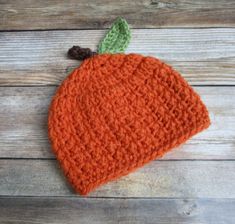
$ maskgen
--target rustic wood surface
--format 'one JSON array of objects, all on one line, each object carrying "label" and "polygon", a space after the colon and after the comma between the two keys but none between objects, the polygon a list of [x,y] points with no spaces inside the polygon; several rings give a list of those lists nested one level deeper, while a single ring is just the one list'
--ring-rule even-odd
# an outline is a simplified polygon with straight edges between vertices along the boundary
[{"label": "rustic wood surface", "polygon": [[75,0],[64,1],[58,0],[47,0],[46,3],[42,0],[23,0],[19,1],[11,0],[0,0],[0,14],[1,18],[0,29],[5,30],[52,29],[74,29],[101,28],[108,27],[113,19],[119,16],[124,16],[133,27],[138,28],[178,27],[229,27],[234,27],[235,23],[235,6],[233,0],[186,0],[175,0],[171,1],[163,0],[126,0],[118,1],[106,0],[92,1],[82,0],[77,1]]},{"label": "rustic wood surface", "polygon": [[[20,1],[10,0],[0,0],[0,205],[0,224],[57,223],[61,224],[94,223],[112,223],[191,224],[235,224],[235,51],[235,7],[234,0],[175,0],[171,1],[161,0],[126,0],[122,1],[102,0],[98,1],[76,0],[63,1],[59,0],[24,0]],[[79,62],[66,57],[67,49],[74,45],[89,47],[95,50],[99,41],[104,35],[106,30],[117,16],[124,16],[131,25],[133,36],[127,52],[134,52],[157,57],[170,64],[179,71],[201,96],[209,110],[212,123],[209,129],[195,136],[186,143],[169,153],[161,159],[150,163],[131,174],[109,183],[99,188],[87,197],[81,197],[73,191],[67,182],[51,150],[47,136],[47,112],[50,101],[57,87],[70,71],[79,66]]]},{"label": "rustic wood surface", "polygon": [[[134,52],[157,57],[169,63],[182,74],[192,85],[235,85],[234,67],[235,61],[235,30],[230,28],[222,28],[220,29],[141,29],[132,31],[132,39],[127,52]],[[74,45],[79,45],[96,49],[96,46],[106,31],[102,30],[80,30],[76,31],[54,31],[20,32],[4,32],[0,33],[0,85],[10,86],[11,85],[57,85],[67,76],[70,71],[79,65],[79,61],[71,60],[66,57],[66,53],[69,48]]]},{"label": "rustic wood surface", "polygon": [[110,199],[94,198],[90,199],[69,197],[71,198],[60,198],[56,197],[47,198],[29,197],[21,198],[12,197],[8,198],[0,198],[0,208],[1,212],[0,221],[2,223],[19,223],[24,224],[33,223],[42,224],[46,223],[55,224],[72,224],[76,223],[89,224],[93,223],[100,224],[106,223],[111,224],[122,223],[130,223],[141,224],[145,223],[160,224],[185,224],[192,223],[196,224],[219,223],[234,223],[235,221],[234,217],[235,203],[234,199],[229,200],[219,199],[150,199]]},{"label": "rustic wood surface", "polygon": [[[94,191],[90,193],[88,197],[132,197],[151,198],[151,197],[164,198],[235,198],[235,167],[234,161],[154,161],[130,174],[115,181],[110,182],[98,188]],[[0,185],[0,195],[5,196],[11,195],[12,196],[71,196],[75,195],[73,191],[66,181],[58,165],[56,160],[27,160],[22,159],[18,160],[0,160],[0,168],[1,172]]]},{"label": "rustic wood surface", "polygon": [[[44,159],[49,158],[54,158],[49,145],[47,134],[47,113],[49,104],[53,95],[57,87],[4,87],[0,88],[0,101],[2,105],[0,108],[0,116],[1,122],[0,131],[2,134],[2,138],[0,138],[0,158],[40,158]],[[235,87],[214,87],[211,86],[207,87],[193,87],[201,96],[203,100],[208,107],[212,123],[208,130],[195,136],[184,145],[164,156],[163,159],[215,159],[219,160],[228,159],[235,159],[235,106],[234,101],[235,91]]]}]

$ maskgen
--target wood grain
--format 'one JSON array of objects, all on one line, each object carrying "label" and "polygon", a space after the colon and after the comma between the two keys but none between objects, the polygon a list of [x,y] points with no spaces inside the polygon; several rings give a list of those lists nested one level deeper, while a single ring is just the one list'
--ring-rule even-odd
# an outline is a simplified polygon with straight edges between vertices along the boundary
[{"label": "wood grain", "polygon": [[[235,76],[234,72],[235,64],[235,29],[221,28],[223,29],[175,29],[133,30],[133,37],[127,52],[134,52],[157,57],[172,65],[177,70],[193,85],[235,85]],[[79,65],[79,61],[68,59],[66,55],[68,49],[73,45],[78,45],[95,49],[105,32],[104,30],[78,30],[76,31],[45,31],[23,32],[0,32],[0,86],[51,85],[58,85],[68,74],[73,69]]]},{"label": "wood grain", "polygon": [[[91,197],[140,197],[183,198],[235,198],[235,171],[234,173],[235,165],[234,161],[155,161],[126,176],[102,186],[90,194]],[[64,196],[75,195],[74,191],[70,187],[59,169],[57,161],[53,160],[2,160],[0,162],[0,195],[5,196]]]},{"label": "wood grain", "polygon": [[235,207],[235,200],[217,199],[116,199],[108,198],[104,199],[98,198],[89,199],[85,198],[43,198],[33,197],[20,198],[10,197],[4,198],[0,198],[0,208],[1,212],[0,217],[0,222],[3,224],[17,223],[26,224],[33,223],[42,224],[46,223],[55,224],[73,224],[77,223],[88,224],[101,224],[105,223],[112,224],[120,223],[151,224],[180,224],[192,224],[198,223],[202,224],[209,223],[223,224],[221,223],[232,224],[235,222],[235,217],[234,213]]},{"label": "wood grain", "polygon": [[233,0],[199,0],[195,1],[191,0],[175,0],[171,1],[161,0],[141,0],[143,1],[133,0],[115,1],[107,0],[93,1],[82,0],[78,1],[74,0],[67,1],[55,0],[42,1],[44,0],[22,0],[16,3],[14,0],[0,0],[0,30],[57,29],[72,29],[101,28],[108,27],[113,20],[118,16],[124,16],[133,27],[138,28],[179,27],[234,27],[235,23],[235,8]]},{"label": "wood grain", "polygon": [[[55,158],[52,154],[47,135],[47,112],[50,101],[55,91],[56,87],[0,87],[0,146],[0,158]],[[201,96],[203,100],[208,107],[212,123],[211,127],[207,130],[195,136],[185,144],[165,156],[163,159],[235,159],[235,87],[195,87],[195,89]]]}]

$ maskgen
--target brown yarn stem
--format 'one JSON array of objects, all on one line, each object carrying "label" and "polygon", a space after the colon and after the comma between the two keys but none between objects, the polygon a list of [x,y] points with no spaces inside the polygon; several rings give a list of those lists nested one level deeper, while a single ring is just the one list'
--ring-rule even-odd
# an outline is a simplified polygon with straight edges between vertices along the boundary
[{"label": "brown yarn stem", "polygon": [[96,54],[97,54],[97,52],[93,52],[90,48],[82,48],[79,46],[74,46],[68,50],[68,56],[73,59],[82,60],[84,60],[93,56]]}]

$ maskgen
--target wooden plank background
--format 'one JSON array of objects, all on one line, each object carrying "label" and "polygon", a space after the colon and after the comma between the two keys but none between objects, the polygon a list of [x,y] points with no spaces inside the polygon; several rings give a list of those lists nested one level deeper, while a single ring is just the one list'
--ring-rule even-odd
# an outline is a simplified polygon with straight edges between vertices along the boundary
[{"label": "wooden plank background", "polygon": [[[235,54],[234,50],[235,40],[235,30],[228,28],[223,28],[219,29],[138,29],[132,31],[132,40],[126,52],[134,52],[157,57],[169,63],[182,74],[192,85],[235,85],[234,67],[235,61]],[[70,71],[79,65],[78,61],[66,58],[66,52],[71,46],[79,44],[85,47],[89,47],[95,50],[96,46],[104,35],[105,30],[80,30],[76,31],[54,31],[4,32],[0,33],[0,59],[0,85],[10,86],[11,85],[57,85],[67,76]]]},{"label": "wooden plank background", "polygon": [[170,1],[164,0],[124,0],[120,1],[104,0],[89,0],[70,0],[65,2],[60,0],[31,0],[21,0],[20,2],[13,0],[1,0],[0,14],[2,22],[1,21],[0,29],[5,30],[9,30],[60,29],[89,29],[106,28],[110,26],[112,20],[119,16],[125,16],[132,27],[139,28],[177,27],[234,27],[235,13],[234,0],[186,0],[174,0]]},{"label": "wooden plank background", "polygon": [[[47,114],[49,103],[57,87],[50,86],[42,87],[4,87],[0,88],[0,101],[2,105],[0,108],[0,115],[1,123],[0,130],[2,134],[2,138],[0,138],[0,158],[36,158],[41,159],[54,158],[49,146],[47,134]],[[208,107],[212,124],[209,129],[195,136],[184,145],[164,156],[163,159],[198,159],[202,160],[209,159],[235,159],[235,106],[234,102],[235,90],[235,86],[225,87],[207,87],[198,86],[193,88],[201,95],[203,100]]]},{"label": "wooden plank background", "polygon": [[[150,198],[154,197],[159,198],[228,198],[232,199],[235,198],[235,171],[235,165],[234,161],[155,161],[116,181],[112,181],[100,187],[95,191],[90,193],[88,197],[96,197],[127,198],[131,197],[138,198]],[[0,182],[1,189],[0,194],[4,196],[71,196],[75,195],[73,191],[66,181],[55,160],[27,160],[22,159],[18,160],[0,160],[1,177]]]},{"label": "wooden plank background", "polygon": [[[71,223],[143,223],[176,224],[180,223],[221,224],[235,224],[235,53],[235,5],[233,0],[174,0],[170,1],[162,0],[126,0],[122,1],[102,0],[97,1],[77,0],[64,1],[60,0],[24,0],[20,1],[10,0],[0,0],[0,224],[15,223]],[[99,188],[87,197],[77,196],[66,181],[50,148],[47,136],[47,112],[50,101],[57,87],[70,71],[79,65],[79,61],[67,59],[66,52],[72,45],[79,45],[95,49],[109,26],[117,16],[124,16],[132,28],[132,40],[126,52],[135,52],[160,58],[177,69],[201,96],[209,110],[212,123],[209,129],[195,136],[186,143],[169,153],[161,159],[152,162],[131,174],[109,183]]]},{"label": "wooden plank background", "polygon": [[[56,197],[44,198],[33,198],[29,197],[19,198],[12,197],[8,198],[2,198],[0,201],[0,208],[1,212],[0,221],[2,223],[18,223],[25,224],[32,223],[32,216],[37,223],[40,224],[48,223],[53,224],[60,224],[64,223],[68,224],[79,223],[90,223],[105,224],[103,223],[116,224],[117,216],[120,223],[133,223],[137,224],[150,223],[167,224],[165,223],[179,224],[198,223],[202,224],[207,223],[232,223],[235,221],[234,216],[235,203],[234,199],[229,200],[219,199],[145,199],[113,199],[109,198],[104,199],[100,198],[87,199],[83,198],[60,198]],[[40,215],[38,212],[40,207]]]}]

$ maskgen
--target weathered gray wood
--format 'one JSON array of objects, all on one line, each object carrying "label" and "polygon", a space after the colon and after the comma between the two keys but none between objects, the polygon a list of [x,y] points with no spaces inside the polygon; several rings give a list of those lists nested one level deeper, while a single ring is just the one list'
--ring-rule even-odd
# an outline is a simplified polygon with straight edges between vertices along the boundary
[{"label": "weathered gray wood", "polygon": [[73,224],[77,223],[88,224],[106,224],[127,223],[144,224],[193,224],[197,223],[204,224],[233,224],[235,221],[235,199],[221,199],[154,199],[99,199],[95,198],[91,199],[81,198],[42,198],[34,197],[18,198],[10,197],[8,198],[0,198],[0,223],[5,224],[15,223],[26,224],[32,223],[43,224],[47,223],[54,224]]},{"label": "weathered gray wood", "polygon": [[[235,77],[234,72],[235,66],[235,29],[170,29],[140,30],[133,30],[133,37],[127,52],[133,52],[155,56],[169,63],[179,71],[191,84],[210,85],[235,85]],[[104,34],[105,31],[99,30],[80,30],[76,31],[57,31],[13,32],[4,32],[0,33],[0,85],[54,85],[58,85],[68,74],[71,70],[79,65],[79,61],[68,59],[66,56],[67,50],[73,45],[80,45],[84,47],[89,47],[95,50],[97,45]]]},{"label": "weathered gray wood", "polygon": [[[48,106],[55,91],[55,87],[0,87],[0,158],[54,158],[52,154],[48,141],[47,132],[47,116]],[[201,95],[203,100],[209,109],[212,123],[209,129],[195,136],[184,145],[181,146],[176,150],[166,155],[163,159],[235,159],[235,87],[195,87],[195,90]]]},{"label": "weathered gray wood", "polygon": [[143,1],[133,0],[116,1],[106,0],[95,1],[79,0],[81,1],[72,0],[68,1],[54,0],[42,1],[44,0],[22,0],[17,3],[13,0],[2,1],[0,3],[0,29],[2,30],[51,29],[62,29],[101,28],[106,27],[118,16],[124,16],[133,27],[142,28],[173,27],[205,27],[234,26],[235,22],[235,8],[233,0],[199,0],[195,1],[191,0],[175,0],[171,1],[161,0],[141,0]]},{"label": "weathered gray wood", "polygon": [[[104,197],[139,197],[194,198],[235,198],[235,171],[235,161],[155,161],[122,178],[102,186],[95,191],[91,192],[89,196]],[[0,195],[5,196],[64,196],[75,195],[59,169],[57,161],[53,160],[2,160],[0,162]]]}]

